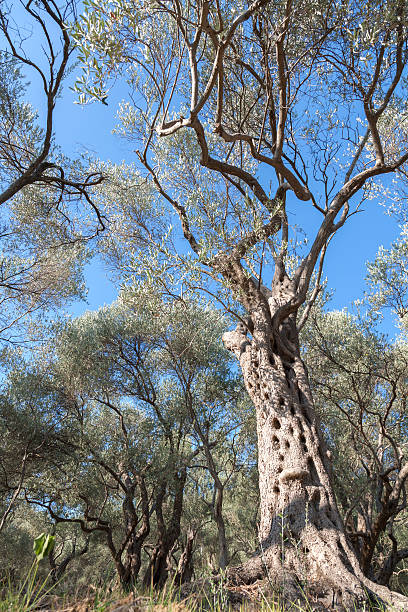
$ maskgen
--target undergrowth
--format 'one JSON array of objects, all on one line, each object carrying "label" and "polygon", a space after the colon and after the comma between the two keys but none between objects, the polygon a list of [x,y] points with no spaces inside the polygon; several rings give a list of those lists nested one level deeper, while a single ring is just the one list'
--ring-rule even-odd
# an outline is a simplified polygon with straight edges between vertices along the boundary
[{"label": "undergrowth", "polygon": [[[108,581],[104,584],[97,586],[90,585],[86,591],[71,592],[61,583],[53,583],[49,576],[39,570],[41,561],[46,555],[45,545],[50,545],[49,541],[45,539],[45,544],[39,547],[37,542],[36,558],[24,579],[17,585],[9,578],[0,581],[0,612],[96,612],[166,612],[255,612],[312,612],[316,609],[312,602],[289,603],[283,598],[275,600],[268,598],[259,586],[243,587],[229,587],[225,575],[221,573],[216,577],[211,575],[189,586],[191,590],[189,595],[171,582],[161,592],[152,587],[148,590],[136,590],[125,593],[115,580]],[[377,606],[358,610],[354,612],[391,612],[391,610]]]},{"label": "undergrowth", "polygon": [[[259,591],[258,598],[235,604],[230,602],[230,593],[225,580],[207,580],[204,588],[182,599],[179,590],[172,585],[158,592],[153,589],[146,591],[136,591],[126,594],[116,585],[110,584],[89,588],[88,592],[74,595],[62,594],[57,584],[50,586],[47,579],[37,578],[37,569],[34,563],[25,581],[18,587],[12,587],[10,583],[1,585],[0,612],[64,612],[113,612],[118,609],[123,612],[129,608],[129,612],[226,612],[311,612],[315,609],[312,604],[293,603],[284,605],[268,598]],[[377,607],[376,612],[388,612],[385,608],[381,610]]]}]

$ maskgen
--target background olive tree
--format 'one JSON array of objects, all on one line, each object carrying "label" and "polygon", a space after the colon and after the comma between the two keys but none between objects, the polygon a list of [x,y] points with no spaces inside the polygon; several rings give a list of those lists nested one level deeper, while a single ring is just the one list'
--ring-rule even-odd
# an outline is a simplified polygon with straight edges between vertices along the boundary
[{"label": "background olive tree", "polygon": [[[1,352],[0,363],[3,372],[7,370],[8,348],[18,346],[27,351],[30,343],[40,341],[45,332],[45,326],[38,328],[38,322],[63,305],[84,297],[86,290],[82,272],[85,263],[90,260],[90,241],[104,229],[103,219],[92,200],[92,189],[102,181],[102,174],[89,171],[84,160],[70,160],[59,148],[55,141],[54,126],[55,108],[70,68],[73,46],[66,24],[75,16],[75,3],[42,0],[38,2],[0,3],[0,198],[1,210],[0,233],[0,333]],[[26,405],[19,406],[15,397],[11,406],[3,411],[1,425],[4,436],[4,445],[2,453],[3,477],[0,523],[1,531],[21,492],[28,471],[28,465],[37,455],[50,450],[46,430],[38,431],[35,414],[30,415]],[[8,440],[15,428],[15,419],[24,420],[28,434],[8,445]],[[35,85],[39,86],[44,107],[39,111],[29,103],[30,93]]]},{"label": "background olive tree", "polygon": [[[232,534],[224,519],[224,502],[235,503],[246,487],[240,472],[248,473],[248,422],[252,417],[239,380],[229,369],[230,358],[217,339],[225,323],[220,313],[188,300],[164,303],[145,292],[132,293],[128,300],[85,315],[63,326],[54,342],[45,349],[47,355],[55,353],[55,359],[44,364],[31,379],[27,375],[27,363],[13,372],[13,390],[20,383],[19,394],[30,393],[32,384],[49,408],[64,421],[70,432],[65,444],[61,439],[63,458],[58,466],[51,460],[43,466],[37,461],[35,473],[24,481],[25,502],[46,510],[56,525],[77,525],[88,535],[96,534],[99,542],[104,539],[122,583],[126,587],[134,585],[142,568],[145,584],[163,586],[169,573],[182,583],[192,560],[194,540],[202,538],[204,527],[215,521],[216,567],[226,567]],[[196,500],[192,537],[183,509],[186,496]],[[241,552],[234,544],[234,554]]]}]

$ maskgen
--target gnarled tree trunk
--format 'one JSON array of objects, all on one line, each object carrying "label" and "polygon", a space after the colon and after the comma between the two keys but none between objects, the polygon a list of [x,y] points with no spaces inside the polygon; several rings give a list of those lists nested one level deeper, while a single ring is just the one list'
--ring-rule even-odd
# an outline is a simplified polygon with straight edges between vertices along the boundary
[{"label": "gnarled tree trunk", "polygon": [[141,565],[141,555],[143,545],[150,531],[150,518],[148,494],[144,477],[140,474],[136,474],[134,478],[140,489],[141,514],[141,524],[138,530],[136,531],[138,520],[133,502],[134,486],[129,488],[123,504],[123,510],[129,534],[129,540],[126,549],[126,556],[121,577],[122,584],[126,588],[134,587],[138,577]]},{"label": "gnarled tree trunk", "polygon": [[300,355],[295,312],[290,312],[277,324],[275,315],[288,300],[286,292],[289,281],[285,281],[251,312],[251,338],[247,336],[248,331],[243,324],[223,336],[224,344],[239,360],[247,390],[256,409],[260,502],[259,553],[243,565],[230,571],[231,577],[243,582],[251,582],[266,575],[285,591],[285,597],[298,599],[303,593],[329,607],[334,604],[349,609],[372,598],[396,603],[397,609],[406,609],[407,600],[371,582],[363,575],[354,551],[348,541],[337,507],[330,476],[330,460],[315,411],[306,369]]},{"label": "gnarled tree trunk", "polygon": [[[49,564],[51,569],[50,574],[51,581],[56,584],[61,580],[67,569],[69,565],[73,560],[77,559],[87,553],[89,548],[90,537],[89,534],[86,538],[84,546],[78,551],[76,545],[76,540],[74,540],[71,550],[64,558],[57,563],[57,559],[55,555],[55,550],[51,550],[48,557]],[[55,528],[53,531],[55,532]]]},{"label": "gnarled tree trunk", "polygon": [[155,501],[158,532],[158,541],[152,553],[149,564],[145,573],[144,582],[145,586],[163,587],[168,577],[168,556],[173,546],[177,540],[180,534],[180,527],[183,505],[184,488],[187,474],[186,469],[183,468],[180,473],[174,475],[174,497],[171,517],[167,525],[166,525],[163,515],[163,504],[166,492],[167,482],[162,483]]},{"label": "gnarled tree trunk", "polygon": [[197,531],[191,528],[188,528],[186,536],[186,543],[180,557],[178,565],[177,570],[174,577],[174,584],[181,585],[191,581],[194,572],[193,567],[193,549],[195,538],[197,534]]}]

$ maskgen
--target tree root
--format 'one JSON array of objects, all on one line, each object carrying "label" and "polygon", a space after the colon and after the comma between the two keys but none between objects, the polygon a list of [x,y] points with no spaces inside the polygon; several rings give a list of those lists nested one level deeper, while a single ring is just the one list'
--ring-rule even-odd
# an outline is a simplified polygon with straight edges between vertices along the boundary
[{"label": "tree root", "polygon": [[262,592],[276,598],[290,610],[292,606],[307,605],[307,610],[328,610],[361,612],[370,610],[374,612],[408,612],[408,598],[385,587],[372,582],[363,575],[359,569],[343,566],[339,568],[329,564],[327,568],[320,566],[319,571],[303,568],[292,559],[285,560],[283,565],[279,556],[267,549],[262,555],[257,555],[246,561],[243,565],[229,569],[227,574],[229,584],[236,588],[262,581]]}]

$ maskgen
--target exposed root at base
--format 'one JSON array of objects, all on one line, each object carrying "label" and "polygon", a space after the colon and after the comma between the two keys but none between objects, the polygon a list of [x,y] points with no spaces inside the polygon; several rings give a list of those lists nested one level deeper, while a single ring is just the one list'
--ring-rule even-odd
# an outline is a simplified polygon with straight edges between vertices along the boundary
[{"label": "exposed root at base", "polygon": [[362,575],[358,576],[346,569],[344,579],[340,584],[335,584],[328,570],[327,575],[322,573],[320,578],[311,580],[309,576],[304,576],[276,564],[266,564],[263,556],[258,556],[250,559],[241,566],[228,569],[228,589],[232,594],[232,601],[241,594],[241,601],[259,599],[273,600],[281,605],[284,610],[298,610],[302,605],[308,610],[318,611],[331,610],[339,612],[408,612],[408,598],[370,581]]}]

